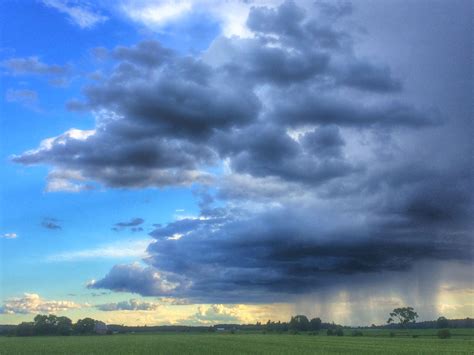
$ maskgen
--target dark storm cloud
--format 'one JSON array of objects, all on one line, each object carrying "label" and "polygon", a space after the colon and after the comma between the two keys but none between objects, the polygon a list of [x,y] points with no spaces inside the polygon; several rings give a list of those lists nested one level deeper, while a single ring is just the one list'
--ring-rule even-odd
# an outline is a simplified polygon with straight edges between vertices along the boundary
[{"label": "dark storm cloud", "polygon": [[61,225],[60,225],[58,220],[54,218],[44,218],[41,223],[41,226],[47,229],[54,230],[58,230],[62,229]]},{"label": "dark storm cloud", "polygon": [[178,292],[186,285],[182,277],[175,275],[169,275],[166,273],[162,273],[150,267],[144,268],[137,264],[125,265],[115,265],[103,279],[90,282],[87,287],[91,289],[98,289],[102,288],[109,289],[116,292],[129,292],[129,290],[134,290],[133,292],[147,296],[162,295],[166,295]]},{"label": "dark storm cloud", "polygon": [[[279,209],[262,213],[229,213],[218,219],[204,216],[199,219],[181,220],[155,230],[151,235],[158,239],[148,247],[149,257],[145,260],[153,267],[121,266],[128,271],[119,273],[113,270],[103,279],[95,282],[92,287],[157,296],[168,294],[173,296],[190,297],[199,302],[233,302],[244,299],[248,302],[282,300],[291,295],[303,294],[326,287],[337,282],[350,282],[351,275],[364,274],[376,274],[392,271],[408,271],[418,260],[463,260],[467,262],[472,258],[471,245],[468,233],[471,224],[466,216],[459,216],[452,222],[459,228],[456,232],[434,228],[424,213],[408,213],[411,224],[401,223],[398,214],[406,213],[403,202],[398,211],[385,211],[366,214],[367,224],[357,221],[355,210],[348,214],[342,212],[328,221],[317,208],[300,211],[296,209]],[[171,290],[162,291],[163,278],[150,280],[148,276],[154,269],[175,277],[176,287]],[[128,282],[131,272],[134,280],[147,279],[144,283],[138,281]],[[402,197],[409,205],[413,197],[407,195]],[[182,237],[174,238],[178,233]]]},{"label": "dark storm cloud", "polygon": [[[432,125],[436,117],[405,103],[377,96],[400,88],[399,81],[393,78],[389,68],[376,66],[355,56],[350,33],[336,28],[333,24],[346,10],[336,5],[330,21],[325,18],[330,7],[324,5],[319,11],[305,11],[290,0],[275,9],[252,8],[247,22],[249,29],[257,33],[255,38],[218,38],[201,57],[182,56],[154,41],[144,41],[132,46],[97,50],[101,58],[111,60],[115,65],[107,77],[84,88],[85,101],[69,101],[68,108],[72,110],[92,110],[97,115],[97,125],[93,134],[84,135],[67,132],[39,148],[14,157],[13,161],[24,164],[47,164],[56,168],[52,174],[74,175],[85,181],[95,181],[110,187],[138,188],[150,186],[185,185],[210,181],[206,168],[220,165],[223,159],[229,159],[229,166],[237,172],[248,173],[258,177],[274,176],[287,180],[317,185],[364,170],[363,164],[349,162],[337,148],[311,149],[307,138],[300,142],[287,134],[288,129],[308,125],[336,125],[357,128],[409,127],[416,128]],[[64,179],[49,191],[61,189],[78,190]],[[364,105],[360,95],[369,95]],[[350,90],[342,96],[340,90]]]},{"label": "dark storm cloud", "polygon": [[315,155],[335,157],[341,156],[342,152],[342,148],[345,143],[340,134],[338,126],[328,126],[326,127],[321,127],[305,134],[302,138],[302,144],[304,148]]},{"label": "dark storm cloud", "polygon": [[[49,190],[79,190],[86,180],[117,188],[139,188],[198,184],[194,188],[200,201],[200,215],[157,226],[151,235],[156,240],[149,245],[146,265],[115,265],[105,277],[90,283],[88,287],[153,296],[183,297],[202,302],[244,302],[286,300],[289,295],[303,294],[341,283],[350,288],[353,279],[412,270],[419,261],[469,261],[472,257],[472,168],[472,138],[467,134],[468,110],[460,98],[469,88],[446,94],[449,105],[440,100],[420,100],[416,87],[405,88],[406,78],[397,78],[398,70],[359,54],[353,23],[340,23],[352,10],[351,6],[326,4],[303,8],[287,0],[278,8],[252,8],[246,25],[255,35],[249,38],[217,38],[201,56],[183,56],[149,40],[129,47],[99,50],[101,57],[112,69],[103,78],[83,88],[84,100],[71,103],[70,109],[89,109],[98,117],[95,131],[72,130],[41,143],[40,147],[12,158],[25,165],[46,164],[53,167],[50,179],[56,183]],[[425,69],[425,60],[410,57],[410,66]],[[444,86],[441,78],[431,86]],[[425,108],[426,102],[442,106]],[[432,88],[422,87],[423,95]],[[80,186],[70,185],[73,178]],[[208,171],[225,171],[211,175]],[[445,56],[441,47],[437,53]]]},{"label": "dark storm cloud", "polygon": [[339,73],[337,79],[341,84],[364,90],[378,92],[382,93],[385,92],[399,91],[403,88],[401,82],[393,77],[389,67],[378,67],[367,62],[362,62],[358,63],[356,62],[345,68],[341,68],[341,72]]},{"label": "dark storm cloud", "polygon": [[13,157],[13,161],[28,165],[43,163],[54,165],[62,170],[78,172],[80,177],[97,181],[111,187],[138,187],[188,184],[197,181],[205,181],[205,174],[197,170],[200,163],[210,163],[214,158],[214,154],[209,148],[186,141],[151,136],[143,128],[131,126],[127,131],[128,123],[124,122],[111,122],[88,137],[79,137],[74,133],[69,132],[54,138],[51,146],[42,147],[38,150],[27,152],[20,156]]},{"label": "dark storm cloud", "polygon": [[337,95],[328,94],[324,90],[308,88],[301,92],[301,87],[293,87],[286,90],[274,92],[275,98],[273,107],[266,113],[275,120],[280,121],[291,126],[297,126],[303,124],[337,125],[341,126],[356,127],[422,127],[435,125],[440,123],[439,115],[434,112],[426,112],[404,103],[394,100],[380,100],[375,103],[362,103],[357,100],[353,100]]}]

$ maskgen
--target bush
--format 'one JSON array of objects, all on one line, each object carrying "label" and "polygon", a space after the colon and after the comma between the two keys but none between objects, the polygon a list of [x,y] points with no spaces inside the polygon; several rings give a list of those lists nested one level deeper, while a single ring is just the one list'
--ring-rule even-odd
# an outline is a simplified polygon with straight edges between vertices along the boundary
[{"label": "bush", "polygon": [[451,337],[451,333],[450,333],[449,329],[442,329],[437,332],[437,334],[438,338],[442,339],[446,339]]},{"label": "bush", "polygon": [[420,336],[415,334],[411,336],[413,337],[411,338],[417,338]]},{"label": "bush", "polygon": [[352,332],[352,336],[363,336],[363,334],[360,330],[356,330]]},{"label": "bush", "polygon": [[391,337],[395,337],[395,333],[394,332],[390,332],[389,336]]},{"label": "bush", "polygon": [[313,336],[315,336],[319,335],[319,332],[315,331],[316,332],[309,332],[308,335]]},{"label": "bush", "polygon": [[339,328],[339,329],[336,330],[335,335],[338,336],[344,336],[344,334],[343,330]]},{"label": "bush", "polygon": [[333,330],[332,329],[328,329],[326,333],[327,333],[327,336],[333,336],[334,334]]}]

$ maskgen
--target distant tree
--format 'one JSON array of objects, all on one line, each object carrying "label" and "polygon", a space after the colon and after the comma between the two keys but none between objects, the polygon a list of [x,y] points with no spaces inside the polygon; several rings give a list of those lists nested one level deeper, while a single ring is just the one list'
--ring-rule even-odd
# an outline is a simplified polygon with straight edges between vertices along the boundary
[{"label": "distant tree", "polygon": [[439,329],[437,333],[438,338],[442,339],[446,339],[451,337],[451,333],[450,333],[449,329]]},{"label": "distant tree", "polygon": [[440,329],[447,328],[449,327],[449,323],[447,319],[444,317],[442,316],[438,318],[436,322],[437,324],[437,328]]},{"label": "distant tree", "polygon": [[54,315],[40,315],[35,316],[33,324],[34,330],[35,335],[70,335],[72,332],[72,322],[69,318],[65,317],[58,317]]},{"label": "distant tree", "polygon": [[60,316],[62,317],[57,317],[57,328],[56,333],[60,335],[71,335],[71,334],[73,330],[72,321],[68,317]]},{"label": "distant tree", "polygon": [[312,318],[310,321],[309,328],[310,330],[315,331],[319,331],[321,328],[322,322],[320,318]]},{"label": "distant tree", "polygon": [[388,320],[387,319],[387,323],[393,323],[397,320],[401,327],[405,327],[408,323],[412,322],[414,323],[419,316],[418,316],[417,312],[415,312],[413,307],[405,307],[401,308],[396,308],[389,314],[390,316]]},{"label": "distant tree", "polygon": [[309,328],[310,323],[309,322],[308,318],[304,315],[296,315],[298,316],[291,317],[291,319],[289,325],[290,330],[297,331],[307,331]]},{"label": "distant tree", "polygon": [[35,333],[38,335],[52,335],[57,333],[58,323],[58,317],[54,315],[39,315],[35,316],[34,321]]},{"label": "distant tree", "polygon": [[32,322],[21,322],[16,328],[16,335],[19,336],[31,336],[36,335],[34,323]]},{"label": "distant tree", "polygon": [[94,332],[95,325],[96,321],[94,319],[90,318],[85,318],[77,321],[77,322],[74,326],[74,332],[78,333],[79,334],[93,334]]}]

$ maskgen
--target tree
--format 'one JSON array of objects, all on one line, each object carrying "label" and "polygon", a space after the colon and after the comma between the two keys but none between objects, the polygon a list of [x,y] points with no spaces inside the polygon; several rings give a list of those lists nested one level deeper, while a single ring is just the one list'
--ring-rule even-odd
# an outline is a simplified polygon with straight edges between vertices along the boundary
[{"label": "tree", "polygon": [[447,328],[449,327],[449,323],[447,319],[444,317],[442,316],[437,319],[437,328],[441,329],[443,328]]},{"label": "tree", "polygon": [[21,322],[16,328],[16,335],[19,336],[31,336],[35,335],[35,327],[33,322]]},{"label": "tree", "polygon": [[396,308],[389,314],[390,316],[388,320],[387,319],[387,323],[393,323],[397,320],[401,327],[403,327],[410,322],[416,322],[416,318],[418,318],[419,317],[417,313],[418,312],[415,312],[413,307],[404,307],[400,308]]},{"label": "tree", "polygon": [[74,326],[74,331],[79,334],[93,334],[96,322],[94,319],[90,318],[85,318],[77,321],[77,322]]},{"label": "tree", "polygon": [[38,335],[51,335],[56,333],[57,327],[57,317],[54,315],[37,315],[34,319],[34,323],[35,333]]},{"label": "tree", "polygon": [[310,320],[309,329],[313,331],[319,331],[321,328],[322,322],[320,318],[314,318]]},{"label": "tree", "polygon": [[69,335],[71,334],[73,329],[72,324],[72,320],[67,317],[62,316],[57,318],[57,326],[56,333],[60,335]]},{"label": "tree", "polygon": [[309,328],[309,323],[310,325],[308,318],[304,315],[296,315],[298,316],[291,317],[290,324],[289,322],[289,327],[291,330],[302,331],[307,331]]},{"label": "tree", "polygon": [[70,335],[72,331],[72,320],[66,317],[58,317],[54,315],[40,315],[35,316],[33,324],[34,330],[35,335]]}]

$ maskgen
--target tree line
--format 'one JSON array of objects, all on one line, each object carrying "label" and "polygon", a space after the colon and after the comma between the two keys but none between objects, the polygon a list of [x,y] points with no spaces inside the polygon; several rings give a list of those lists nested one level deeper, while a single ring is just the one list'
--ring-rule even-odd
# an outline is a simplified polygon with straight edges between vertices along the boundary
[{"label": "tree line", "polygon": [[[39,335],[85,335],[99,333],[103,334],[141,332],[157,332],[161,331],[170,332],[213,332],[222,330],[229,331],[243,330],[243,331],[282,332],[312,332],[317,333],[322,330],[326,331],[327,335],[344,336],[343,329],[352,328],[332,323],[325,323],[318,317],[309,319],[306,315],[293,315],[288,322],[274,321],[269,320],[265,323],[258,322],[254,324],[221,324],[210,326],[191,326],[179,325],[157,326],[137,326],[111,325],[106,326],[103,322],[89,318],[79,319],[75,324],[68,317],[52,315],[37,315],[32,322],[23,322],[16,326],[0,326],[0,335],[34,336]],[[434,321],[427,321],[416,323],[418,315],[412,307],[394,308],[390,314],[386,325],[373,325],[369,327],[358,327],[358,329],[371,328],[436,328],[440,329],[455,328],[474,328],[474,320],[470,318],[453,320],[441,317]],[[353,330],[352,335],[362,335],[361,331]]]},{"label": "tree line", "polygon": [[59,335],[66,336],[75,334],[80,335],[95,334],[96,330],[97,324],[103,323],[99,321],[89,318],[80,319],[75,323],[68,317],[52,315],[37,315],[32,322],[23,322],[18,325],[15,330],[15,334],[18,336],[52,335]]}]

